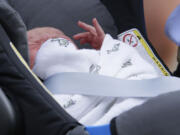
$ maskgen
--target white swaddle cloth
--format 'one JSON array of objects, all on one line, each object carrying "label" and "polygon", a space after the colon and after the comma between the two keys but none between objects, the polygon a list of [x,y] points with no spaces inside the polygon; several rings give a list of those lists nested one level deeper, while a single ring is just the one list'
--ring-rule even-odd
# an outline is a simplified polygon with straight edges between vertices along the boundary
[{"label": "white swaddle cloth", "polygon": [[[77,50],[71,42],[67,41],[66,45],[62,44],[59,42],[52,42],[53,39],[46,41],[41,47],[37,54],[35,64],[33,70],[40,78],[45,79],[50,76],[57,73],[64,72],[86,72],[93,73],[115,77],[125,79],[146,79],[150,78],[157,77],[157,74],[154,68],[150,64],[143,60],[136,50],[120,41],[114,40],[111,36],[107,34],[104,39],[103,44],[99,51],[88,49]],[[109,123],[112,118],[138,105],[142,104],[145,100],[140,98],[106,97],[93,96],[79,95],[64,95],[54,95],[63,108],[75,118],[85,125],[100,125]],[[63,40],[62,38],[58,40]]]},{"label": "white swaddle cloth", "polygon": [[[89,72],[89,67],[90,67],[92,63],[97,63],[98,61],[98,52],[93,50],[91,50],[91,53],[85,50],[84,51],[76,49],[75,45],[71,42],[67,40],[62,38],[57,38],[59,39],[50,39],[45,42],[40,48],[38,52],[35,60],[35,64],[33,68],[33,70],[36,74],[38,76],[42,79],[44,80],[48,77],[54,74],[61,72]],[[92,59],[92,57],[96,57],[96,59]]]}]

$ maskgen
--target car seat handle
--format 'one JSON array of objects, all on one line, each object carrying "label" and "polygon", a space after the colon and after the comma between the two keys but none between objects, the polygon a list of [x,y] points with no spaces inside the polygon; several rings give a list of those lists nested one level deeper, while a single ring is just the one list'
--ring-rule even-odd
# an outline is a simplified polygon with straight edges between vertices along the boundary
[{"label": "car seat handle", "polygon": [[12,8],[8,2],[4,0],[0,0],[0,22],[3,28],[10,39],[10,41],[14,44],[17,49],[21,54],[26,61],[28,64],[29,62],[27,40],[26,31],[26,27],[23,21],[18,13]]}]

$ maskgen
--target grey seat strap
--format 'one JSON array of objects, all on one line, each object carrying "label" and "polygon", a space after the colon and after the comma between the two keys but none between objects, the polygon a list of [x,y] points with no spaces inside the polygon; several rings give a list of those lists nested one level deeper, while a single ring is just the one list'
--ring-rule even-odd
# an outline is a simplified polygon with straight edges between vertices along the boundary
[{"label": "grey seat strap", "polygon": [[48,78],[44,83],[51,92],[55,94],[80,94],[85,95],[102,96],[123,97],[153,97],[158,95],[161,94],[170,92],[180,90],[180,79],[176,77],[161,77],[152,79],[138,80],[129,80],[119,79],[111,77],[97,75],[93,74],[83,73],[60,73],[55,75]]}]

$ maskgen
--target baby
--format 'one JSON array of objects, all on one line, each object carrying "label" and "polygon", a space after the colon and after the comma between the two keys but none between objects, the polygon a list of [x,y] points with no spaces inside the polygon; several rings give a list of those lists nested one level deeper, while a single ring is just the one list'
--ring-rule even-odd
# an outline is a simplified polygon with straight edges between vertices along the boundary
[{"label": "baby", "polygon": [[[92,26],[80,21],[78,23],[79,27],[83,28],[86,32],[76,34],[72,37],[76,40],[80,40],[80,44],[88,43],[95,49],[78,49],[72,40],[61,31],[54,28],[48,27],[37,28],[32,30],[28,31],[28,40],[30,52],[30,59],[31,67],[36,74],[43,80],[45,80],[49,77],[55,74],[65,72],[83,72],[92,73],[120,78],[125,79],[144,79],[157,77],[158,75],[153,67],[143,59],[141,57],[135,49],[122,42],[118,40],[113,39],[109,34],[105,34],[103,30],[95,18],[92,20],[93,26]],[[55,95],[54,96],[65,110],[82,123],[86,125],[97,125],[106,124],[114,117],[130,109],[135,106],[143,103],[145,101],[143,99],[133,98],[129,98],[117,97],[119,98],[109,97],[90,96],[82,95]]]},{"label": "baby", "polygon": [[51,39],[60,38],[60,37],[68,40],[72,42],[73,42],[72,40],[61,31],[57,29],[50,27],[44,27],[40,28],[36,28],[28,31],[27,34],[29,47],[30,53],[29,52],[30,56],[30,67],[32,68],[34,65],[36,55],[42,44],[49,39]]}]

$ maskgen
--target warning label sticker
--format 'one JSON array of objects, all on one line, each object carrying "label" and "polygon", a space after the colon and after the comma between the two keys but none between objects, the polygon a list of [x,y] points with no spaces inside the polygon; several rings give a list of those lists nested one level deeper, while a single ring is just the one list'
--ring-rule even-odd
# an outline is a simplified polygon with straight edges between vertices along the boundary
[{"label": "warning label sticker", "polygon": [[130,45],[130,46],[135,47],[138,45],[138,38],[132,34],[128,33],[129,34],[125,34],[123,37],[123,42]]},{"label": "warning label sticker", "polygon": [[119,40],[135,48],[139,53],[142,57],[144,59],[148,62],[153,66],[154,66],[154,67],[160,75],[169,76],[170,76],[170,74],[167,70],[163,65],[159,59],[157,58],[153,51],[148,44],[139,31],[140,30],[134,29],[130,29],[132,30],[129,30],[123,33],[118,35],[118,40]]}]

